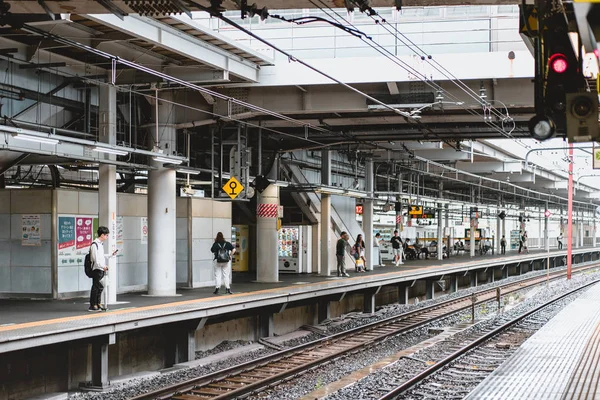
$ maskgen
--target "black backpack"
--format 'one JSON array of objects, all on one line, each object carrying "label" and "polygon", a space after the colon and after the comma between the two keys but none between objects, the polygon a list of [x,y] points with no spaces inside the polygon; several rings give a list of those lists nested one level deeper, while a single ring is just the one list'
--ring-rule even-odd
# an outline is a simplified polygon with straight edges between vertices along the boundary
[{"label": "black backpack", "polygon": [[86,256],[85,255],[84,264],[84,271],[87,277],[91,278],[93,277],[92,272],[93,272],[92,268],[92,264],[90,255],[91,251],[91,246],[95,244],[97,248],[97,244],[98,243],[94,242],[90,246],[90,250]]},{"label": "black backpack", "polygon": [[230,260],[229,254],[229,250],[225,249],[226,243],[222,245],[218,243],[219,248],[217,251],[216,257],[216,261],[220,263],[223,263],[231,261]]}]

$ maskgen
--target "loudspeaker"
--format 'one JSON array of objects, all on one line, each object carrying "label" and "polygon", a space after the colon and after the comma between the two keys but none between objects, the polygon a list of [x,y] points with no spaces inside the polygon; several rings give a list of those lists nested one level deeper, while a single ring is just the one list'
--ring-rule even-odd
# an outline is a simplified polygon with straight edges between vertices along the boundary
[{"label": "loudspeaker", "polygon": [[253,182],[253,183],[255,190],[261,193],[267,188],[270,184],[269,180],[263,175],[258,175]]}]

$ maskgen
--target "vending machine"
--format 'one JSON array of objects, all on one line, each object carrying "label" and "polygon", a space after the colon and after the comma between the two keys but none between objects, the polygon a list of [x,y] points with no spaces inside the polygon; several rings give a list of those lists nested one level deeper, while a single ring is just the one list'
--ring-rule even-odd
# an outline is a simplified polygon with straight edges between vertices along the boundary
[{"label": "vending machine", "polygon": [[288,273],[299,273],[302,266],[303,255],[301,250],[302,236],[302,231],[299,226],[282,226],[278,233],[279,270],[279,272]]},{"label": "vending machine", "polygon": [[249,258],[248,248],[249,242],[249,225],[232,225],[232,231],[231,242],[236,251],[233,256],[232,265],[232,270],[235,272],[246,272],[250,269],[248,264]]}]

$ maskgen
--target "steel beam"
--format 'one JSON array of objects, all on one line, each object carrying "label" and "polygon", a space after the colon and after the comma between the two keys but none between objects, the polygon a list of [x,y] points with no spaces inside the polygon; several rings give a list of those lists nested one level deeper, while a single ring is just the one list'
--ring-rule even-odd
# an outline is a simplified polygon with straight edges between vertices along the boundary
[{"label": "steel beam", "polygon": [[249,61],[240,59],[240,57],[169,26],[147,17],[131,16],[124,17],[123,21],[113,15],[92,15],[88,14],[84,16],[93,21],[123,32],[174,52],[200,63],[208,65],[214,68],[225,70],[248,81],[258,82],[258,65]]}]

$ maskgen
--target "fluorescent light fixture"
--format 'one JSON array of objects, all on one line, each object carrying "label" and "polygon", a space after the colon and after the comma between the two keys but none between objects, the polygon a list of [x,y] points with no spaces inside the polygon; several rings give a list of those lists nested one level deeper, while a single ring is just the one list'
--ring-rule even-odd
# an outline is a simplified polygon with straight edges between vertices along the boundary
[{"label": "fluorescent light fixture", "polygon": [[364,198],[368,197],[368,195],[366,192],[362,192],[350,190],[346,190],[344,194],[347,196],[351,197]]},{"label": "fluorescent light fixture", "polygon": [[160,156],[156,156],[152,158],[154,161],[172,164],[178,165],[182,163],[184,161],[180,159],[174,159]]},{"label": "fluorescent light fixture", "polygon": [[279,187],[287,187],[289,186],[289,182],[285,181],[277,181],[269,180],[271,184],[272,184]]},{"label": "fluorescent light fixture", "polygon": [[344,194],[344,190],[340,188],[322,187],[320,187],[316,189],[316,191],[325,194],[338,194],[342,195]]},{"label": "fluorescent light fixture", "polygon": [[[231,178],[231,174],[227,172],[223,172],[222,177],[222,179],[229,179]],[[219,176],[219,172],[215,172],[214,175],[217,179]]]},{"label": "fluorescent light fixture", "polygon": [[34,142],[47,144],[51,144],[55,145],[59,143],[59,140],[53,138],[38,136],[26,135],[17,133],[12,136],[16,139]]},{"label": "fluorescent light fixture", "polygon": [[123,156],[128,154],[130,152],[123,150],[107,147],[101,147],[97,146],[92,149],[97,152],[111,154]]},{"label": "fluorescent light fixture", "polygon": [[176,171],[179,173],[192,175],[196,175],[200,173],[202,171],[185,168],[178,168]]}]

